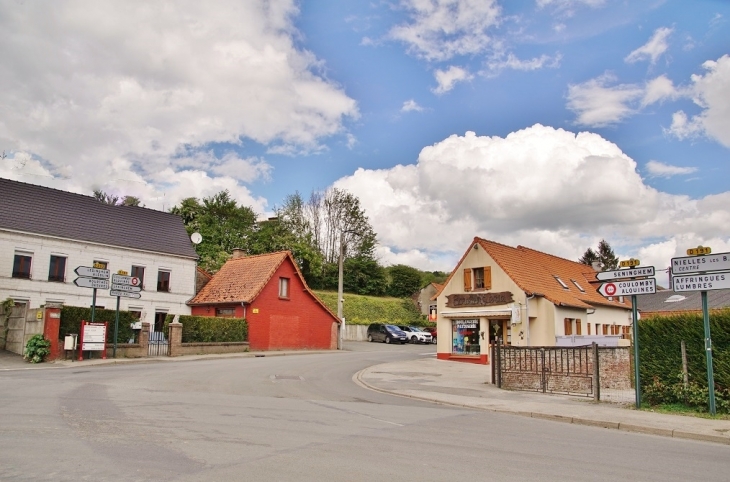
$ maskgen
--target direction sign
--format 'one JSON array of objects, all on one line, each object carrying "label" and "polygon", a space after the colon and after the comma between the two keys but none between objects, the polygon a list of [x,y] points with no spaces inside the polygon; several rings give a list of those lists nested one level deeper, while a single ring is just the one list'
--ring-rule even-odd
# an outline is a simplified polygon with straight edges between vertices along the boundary
[{"label": "direction sign", "polygon": [[642,267],[623,270],[605,271],[596,273],[596,279],[603,281],[607,281],[628,278],[654,276],[655,272],[655,268],[652,265],[647,267]]},{"label": "direction sign", "polygon": [[79,287],[93,288],[100,289],[109,289],[109,283],[108,279],[89,278],[81,277],[74,280],[74,284]]},{"label": "direction sign", "polygon": [[90,267],[80,266],[74,270],[77,275],[84,277],[94,278],[101,279],[108,279],[110,274],[110,270]]},{"label": "direction sign", "polygon": [[704,291],[730,288],[730,272],[721,272],[716,273],[686,276],[679,276],[673,277],[673,290],[678,292],[693,291]]},{"label": "direction sign", "polygon": [[131,292],[140,292],[142,287],[138,286],[134,286],[123,284],[117,284],[113,282],[112,281],[111,288],[113,290]]},{"label": "direction sign", "polygon": [[135,292],[122,291],[114,290],[110,290],[110,296],[124,297],[131,298],[139,299],[141,297],[141,293]]},{"label": "direction sign", "polygon": [[127,285],[136,286],[140,285],[140,280],[138,277],[128,276],[117,274],[113,274],[111,278],[112,284],[121,285]]},{"label": "direction sign", "polygon": [[671,263],[671,270],[673,275],[695,273],[711,271],[719,271],[730,270],[730,253],[719,253],[710,255],[672,258]]},{"label": "direction sign", "polygon": [[623,296],[627,296],[643,294],[651,294],[656,292],[656,280],[653,278],[648,278],[646,279],[619,281],[604,283],[599,287],[598,292],[602,295],[606,297]]}]

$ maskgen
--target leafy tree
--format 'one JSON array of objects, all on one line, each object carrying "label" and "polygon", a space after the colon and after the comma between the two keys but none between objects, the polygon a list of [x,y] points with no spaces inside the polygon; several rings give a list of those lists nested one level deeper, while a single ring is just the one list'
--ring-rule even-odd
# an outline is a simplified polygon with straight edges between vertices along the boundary
[{"label": "leafy tree", "polygon": [[618,269],[619,261],[610,245],[606,240],[602,239],[599,243],[596,252],[589,247],[584,254],[578,261],[591,267],[594,261],[599,261],[601,266],[602,271],[614,270]]},{"label": "leafy tree", "polygon": [[122,197],[114,195],[109,194],[99,189],[93,190],[93,197],[99,201],[105,204],[113,205],[136,206],[143,206],[140,199],[136,196],[126,195]]},{"label": "leafy tree", "polygon": [[425,287],[432,283],[443,284],[451,273],[439,271],[434,271],[430,272],[426,271],[427,272],[422,272],[421,281],[421,288]]},{"label": "leafy tree", "polygon": [[390,282],[388,286],[388,295],[402,298],[409,297],[420,290],[422,277],[420,271],[409,266],[400,264],[389,267],[386,270],[390,278]]}]

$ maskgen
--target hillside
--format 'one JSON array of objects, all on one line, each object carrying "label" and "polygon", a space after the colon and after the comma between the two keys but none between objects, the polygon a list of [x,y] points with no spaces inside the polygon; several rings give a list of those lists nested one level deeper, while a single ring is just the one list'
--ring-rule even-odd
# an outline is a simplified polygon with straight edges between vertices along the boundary
[{"label": "hillside", "polygon": [[[344,301],[343,314],[347,324],[368,324],[376,322],[399,324],[423,325],[427,324],[425,317],[420,314],[411,300],[388,297],[378,297],[350,294],[344,293]],[[335,313],[337,313],[337,292],[314,290],[315,294]]]}]

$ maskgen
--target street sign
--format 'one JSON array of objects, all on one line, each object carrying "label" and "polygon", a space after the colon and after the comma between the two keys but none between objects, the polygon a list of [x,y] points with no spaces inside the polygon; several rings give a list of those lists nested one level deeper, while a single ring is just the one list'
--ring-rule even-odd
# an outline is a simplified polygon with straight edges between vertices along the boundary
[{"label": "street sign", "polygon": [[74,270],[76,274],[82,277],[94,278],[99,279],[109,279],[110,271],[106,269],[102,269],[82,266],[79,266]]},{"label": "street sign", "polygon": [[93,288],[98,289],[109,289],[109,283],[108,279],[89,278],[83,277],[74,279],[74,284],[79,287]]},{"label": "street sign", "polygon": [[110,290],[110,296],[114,296],[139,299],[141,297],[141,293],[136,292],[122,291],[114,290]]},{"label": "street sign", "polygon": [[677,276],[673,277],[673,290],[677,292],[694,291],[704,291],[730,288],[730,272],[717,272],[719,273],[704,274],[688,276]]},{"label": "street sign", "polygon": [[599,280],[604,281],[616,280],[626,278],[654,276],[655,272],[655,269],[653,266],[643,267],[621,270],[597,272],[595,277]]},{"label": "street sign", "polygon": [[720,253],[708,255],[672,258],[671,263],[671,270],[673,275],[695,273],[711,271],[721,271],[730,270],[730,253]]},{"label": "street sign", "polygon": [[113,274],[111,278],[112,284],[119,285],[125,285],[136,286],[140,285],[140,280],[138,277],[128,276],[117,274]]},{"label": "street sign", "polygon": [[686,250],[686,255],[691,256],[706,255],[711,254],[711,248],[709,247],[698,246],[697,248],[691,248]]},{"label": "street sign", "polygon": [[632,258],[631,259],[622,261],[620,263],[620,267],[624,268],[625,267],[635,267],[639,265],[640,264],[640,260]]},{"label": "street sign", "polygon": [[648,278],[646,279],[619,281],[604,283],[599,287],[598,292],[602,295],[606,297],[623,296],[627,296],[643,294],[651,294],[656,292],[656,280],[653,278]]},{"label": "street sign", "polygon": [[111,285],[111,289],[113,290],[131,292],[140,292],[142,287],[138,286],[132,286],[124,284],[117,284],[113,282]]}]

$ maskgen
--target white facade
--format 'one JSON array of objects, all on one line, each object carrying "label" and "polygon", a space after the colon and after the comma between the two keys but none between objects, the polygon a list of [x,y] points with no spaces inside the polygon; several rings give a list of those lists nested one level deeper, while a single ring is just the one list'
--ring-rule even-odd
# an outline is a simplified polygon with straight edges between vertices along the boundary
[{"label": "white facade", "polygon": [[[195,295],[196,260],[186,257],[57,238],[2,230],[0,234],[0,301],[9,297],[19,302],[26,302],[29,308],[36,308],[51,302],[74,306],[91,306],[93,289],[75,286],[74,281],[77,277],[74,269],[80,266],[92,267],[95,261],[107,263],[107,268],[113,273],[123,270],[131,275],[133,266],[144,267],[143,288],[140,299],[120,298],[120,309],[141,312],[141,320],[154,324],[156,313],[188,315],[191,309],[185,303]],[[31,257],[30,279],[12,277],[15,254]],[[52,256],[65,258],[65,268],[62,274],[63,281],[49,281],[49,272]],[[117,297],[109,297],[109,290],[97,289],[96,307],[116,309]],[[169,291],[157,291],[159,271],[169,272]]]}]

